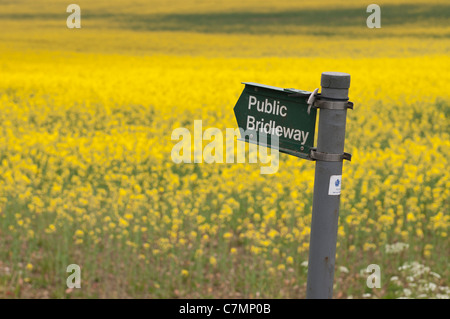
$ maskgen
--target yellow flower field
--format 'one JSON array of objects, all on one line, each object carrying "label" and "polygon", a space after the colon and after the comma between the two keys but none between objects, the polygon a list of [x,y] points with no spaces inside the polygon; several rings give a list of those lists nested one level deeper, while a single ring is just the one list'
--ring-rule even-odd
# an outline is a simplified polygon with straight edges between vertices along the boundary
[{"label": "yellow flower field", "polygon": [[[351,73],[350,97],[356,108],[347,115],[346,152],[352,153],[352,161],[344,163],[337,250],[334,297],[339,298],[449,298],[449,251],[450,139],[449,122],[450,84],[449,27],[446,21],[450,8],[446,1],[399,1],[394,5],[382,1],[382,29],[368,29],[365,24],[367,4],[361,1],[287,4],[268,0],[258,7],[255,1],[172,1],[170,6],[160,0],[149,6],[146,1],[78,1],[82,11],[82,29],[67,29],[64,1],[48,0],[39,5],[27,0],[16,4],[0,4],[0,262],[0,298],[126,298],[305,298],[315,163],[281,153],[278,173],[261,176],[259,164],[175,164],[171,158],[173,129],[185,127],[192,131],[194,120],[203,120],[203,127],[237,128],[233,108],[243,88],[242,81],[311,91],[320,86],[320,74],[328,70]],[[66,290],[67,266],[74,263],[81,266],[81,289]],[[367,288],[365,270],[369,264],[380,264],[382,288]]]}]

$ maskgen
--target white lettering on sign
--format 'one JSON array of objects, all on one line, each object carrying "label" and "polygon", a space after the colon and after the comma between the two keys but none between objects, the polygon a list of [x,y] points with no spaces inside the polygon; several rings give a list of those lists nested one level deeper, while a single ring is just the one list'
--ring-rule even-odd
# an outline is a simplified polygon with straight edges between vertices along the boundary
[{"label": "white lettering on sign", "polygon": [[256,120],[254,116],[248,115],[247,118],[247,125],[246,130],[253,130],[258,131],[261,133],[269,134],[273,135],[282,136],[285,138],[293,139],[299,141],[303,146],[306,142],[309,134],[309,132],[302,131],[298,129],[289,128],[278,125],[276,123],[274,120],[269,120],[268,122],[264,122],[264,120],[262,117],[261,121]]},{"label": "white lettering on sign", "polygon": [[272,104],[266,97],[265,101],[258,101],[256,97],[251,95],[250,94],[249,99],[248,109],[251,109],[251,107],[256,105],[257,112],[261,112],[269,114],[278,115],[283,116],[281,117],[286,117],[287,113],[286,114],[287,108],[287,107],[283,105],[280,105],[280,102],[274,99]]},{"label": "white lettering on sign", "polygon": [[[309,132],[282,126],[276,124],[275,120],[264,121],[264,117],[257,121],[254,116],[248,115],[247,118],[247,123],[246,130],[253,130],[258,131],[261,133],[269,134],[291,139],[298,141],[303,145],[306,143],[309,133]],[[273,99],[273,101],[266,98],[264,101],[260,101],[254,96],[250,95],[249,98],[248,108],[249,110],[256,106],[256,110],[259,112],[283,117],[287,117],[287,108],[285,105],[281,105],[280,101]]]},{"label": "white lettering on sign", "polygon": [[340,195],[341,193],[341,189],[342,175],[331,175],[330,177],[330,181],[328,195]]}]

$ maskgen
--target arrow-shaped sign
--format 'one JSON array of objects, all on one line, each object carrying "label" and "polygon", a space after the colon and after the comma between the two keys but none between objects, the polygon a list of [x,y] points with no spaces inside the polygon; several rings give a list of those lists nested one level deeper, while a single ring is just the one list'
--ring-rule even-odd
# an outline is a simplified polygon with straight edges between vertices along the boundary
[{"label": "arrow-shaped sign", "polygon": [[[311,108],[309,113],[307,101],[312,92],[290,89],[286,89],[248,82],[245,82],[245,87],[234,108],[235,115],[239,127],[244,134],[240,137],[247,142],[255,143],[265,146],[275,148],[282,152],[302,158],[309,159],[310,149],[313,148],[316,117],[316,108]],[[273,145],[273,136],[278,137],[278,145]]]}]

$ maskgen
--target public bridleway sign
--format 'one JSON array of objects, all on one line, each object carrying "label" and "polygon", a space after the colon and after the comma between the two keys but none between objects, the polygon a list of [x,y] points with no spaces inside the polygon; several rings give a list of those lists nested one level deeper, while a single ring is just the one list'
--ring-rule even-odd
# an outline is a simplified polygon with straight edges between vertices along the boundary
[{"label": "public bridleway sign", "polygon": [[273,147],[271,140],[273,136],[278,137],[278,151],[302,158],[309,159],[310,151],[314,144],[314,138],[317,109],[309,107],[307,101],[312,92],[293,89],[285,89],[271,86],[248,82],[244,82],[245,87],[234,108],[234,112],[237,120],[238,125],[245,133],[242,137],[244,141]]},{"label": "public bridleway sign", "polygon": [[[353,109],[353,103],[347,100],[350,84],[350,74],[335,72],[323,72],[321,78],[321,94],[317,89],[312,92],[293,89],[286,89],[254,83],[244,82],[245,87],[235,106],[234,111],[241,134],[241,140],[276,149],[282,152],[302,158],[316,161],[308,263],[307,298],[332,298],[336,250],[339,209],[341,190],[343,160],[351,160],[351,154],[344,152],[345,133],[347,109]],[[317,109],[321,109],[317,134],[317,147],[314,147],[315,128]]]}]

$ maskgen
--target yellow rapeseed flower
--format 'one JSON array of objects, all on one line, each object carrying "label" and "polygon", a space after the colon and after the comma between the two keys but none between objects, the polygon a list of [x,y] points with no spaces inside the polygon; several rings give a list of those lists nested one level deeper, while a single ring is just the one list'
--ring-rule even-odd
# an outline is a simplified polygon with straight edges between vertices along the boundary
[{"label": "yellow rapeseed flower", "polygon": [[84,236],[84,232],[82,230],[78,229],[77,231],[76,229],[75,236],[80,237]]},{"label": "yellow rapeseed flower", "polygon": [[286,262],[288,265],[292,265],[294,262],[294,261],[293,257],[289,256],[288,256],[286,260]]},{"label": "yellow rapeseed flower", "polygon": [[229,239],[233,237],[233,234],[230,232],[228,232],[224,234],[223,237],[225,239]]},{"label": "yellow rapeseed flower", "polygon": [[284,264],[279,264],[277,267],[278,270],[280,271],[284,271],[286,267],[285,266]]},{"label": "yellow rapeseed flower", "polygon": [[125,219],[121,218],[119,218],[119,225],[123,227],[127,227],[129,224]]}]

